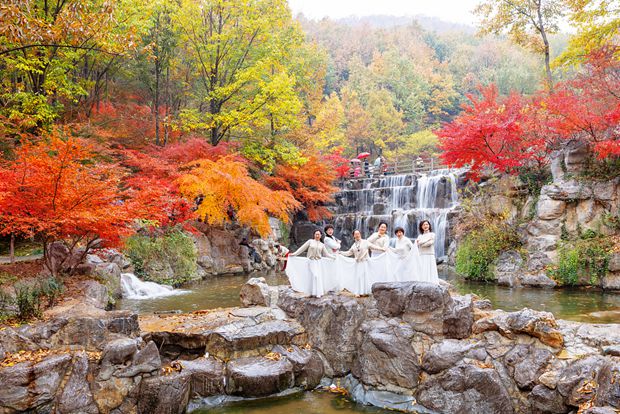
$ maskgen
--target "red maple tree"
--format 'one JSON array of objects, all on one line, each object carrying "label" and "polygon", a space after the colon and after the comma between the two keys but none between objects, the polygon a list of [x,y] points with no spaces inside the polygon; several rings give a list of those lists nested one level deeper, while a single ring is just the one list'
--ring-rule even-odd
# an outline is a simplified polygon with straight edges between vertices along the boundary
[{"label": "red maple tree", "polygon": [[[92,248],[119,245],[124,236],[132,233],[132,224],[137,218],[156,219],[162,216],[159,203],[155,201],[153,191],[145,191],[123,185],[124,171],[116,165],[98,162],[91,148],[82,141],[72,138],[64,140],[55,132],[50,137],[35,144],[25,143],[15,151],[15,159],[4,164],[0,170],[1,191],[3,195],[0,199],[0,234],[9,234],[21,236],[37,236],[43,241],[45,264],[52,274],[57,274],[61,269],[72,273],[75,267]],[[58,263],[50,252],[54,242],[62,242],[69,251],[67,258],[72,257],[79,247],[81,254],[80,259],[67,268],[63,262]]]}]

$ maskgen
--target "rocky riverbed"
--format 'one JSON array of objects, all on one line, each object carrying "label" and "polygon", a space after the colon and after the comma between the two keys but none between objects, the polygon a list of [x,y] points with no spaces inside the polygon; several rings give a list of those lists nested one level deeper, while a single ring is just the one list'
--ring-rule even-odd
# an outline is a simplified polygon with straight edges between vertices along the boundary
[{"label": "rocky riverbed", "polygon": [[328,295],[321,298],[307,298],[284,286],[268,286],[260,279],[252,279],[240,290],[243,307],[201,311],[185,314],[137,315],[127,311],[104,311],[104,295],[95,285],[84,291],[84,298],[47,314],[48,320],[15,328],[2,327],[0,342],[0,413],[34,412],[79,413],[180,413],[203,406],[214,406],[233,399],[280,395],[332,384],[348,389],[351,398],[361,403],[417,412],[458,413],[567,413],[571,412],[614,413],[620,408],[620,325],[596,325],[556,320],[552,314],[525,309],[517,312],[491,310],[488,302],[469,295],[455,295],[447,284],[436,286],[417,282],[374,284],[372,296],[361,298],[344,295]]}]

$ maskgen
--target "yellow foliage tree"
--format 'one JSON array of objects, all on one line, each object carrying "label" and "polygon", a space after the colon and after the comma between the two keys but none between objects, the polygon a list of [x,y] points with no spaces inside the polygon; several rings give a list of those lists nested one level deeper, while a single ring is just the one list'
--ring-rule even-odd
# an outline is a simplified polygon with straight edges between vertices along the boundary
[{"label": "yellow foliage tree", "polygon": [[245,164],[230,157],[225,157],[215,161],[205,159],[194,162],[188,165],[189,171],[178,179],[180,191],[186,198],[198,200],[198,206],[196,213],[199,218],[212,225],[221,225],[234,219],[241,224],[249,226],[263,236],[270,233],[269,216],[273,216],[285,222],[289,222],[289,214],[302,206],[288,191],[273,191],[252,178],[249,174]]}]

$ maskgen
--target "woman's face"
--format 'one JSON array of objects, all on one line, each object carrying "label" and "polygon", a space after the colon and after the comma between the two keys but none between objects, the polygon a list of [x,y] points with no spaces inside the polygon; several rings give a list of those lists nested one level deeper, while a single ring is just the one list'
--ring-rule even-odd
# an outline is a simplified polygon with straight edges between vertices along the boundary
[{"label": "woman's face", "polygon": [[430,224],[426,221],[422,223],[422,228],[423,232],[426,232],[430,230]]},{"label": "woman's face", "polygon": [[355,231],[353,234],[354,240],[358,241],[359,240],[361,239],[361,233],[359,231]]},{"label": "woman's face", "polygon": [[384,223],[380,225],[378,230],[381,235],[382,233],[382,235],[386,233],[387,229],[387,225]]},{"label": "woman's face", "polygon": [[405,234],[401,231],[397,231],[399,232],[396,232],[396,235],[398,239],[401,239],[404,235]]},{"label": "woman's face", "polygon": [[329,228],[326,230],[326,234],[332,236],[334,232],[334,229],[333,228]]},{"label": "woman's face", "polygon": [[320,240],[321,238],[321,232],[319,231],[315,231],[314,236],[314,240]]}]

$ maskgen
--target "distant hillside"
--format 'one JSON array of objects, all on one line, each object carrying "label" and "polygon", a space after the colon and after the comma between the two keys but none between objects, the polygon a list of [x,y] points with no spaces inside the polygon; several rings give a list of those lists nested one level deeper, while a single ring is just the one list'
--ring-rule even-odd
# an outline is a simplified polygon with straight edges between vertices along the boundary
[{"label": "distant hillside", "polygon": [[454,32],[464,32],[472,35],[477,30],[473,26],[441,20],[440,18],[423,15],[406,16],[373,15],[371,16],[352,16],[334,20],[340,23],[352,26],[363,25],[369,25],[378,28],[389,28],[408,25],[415,21],[426,30],[439,33]]}]

